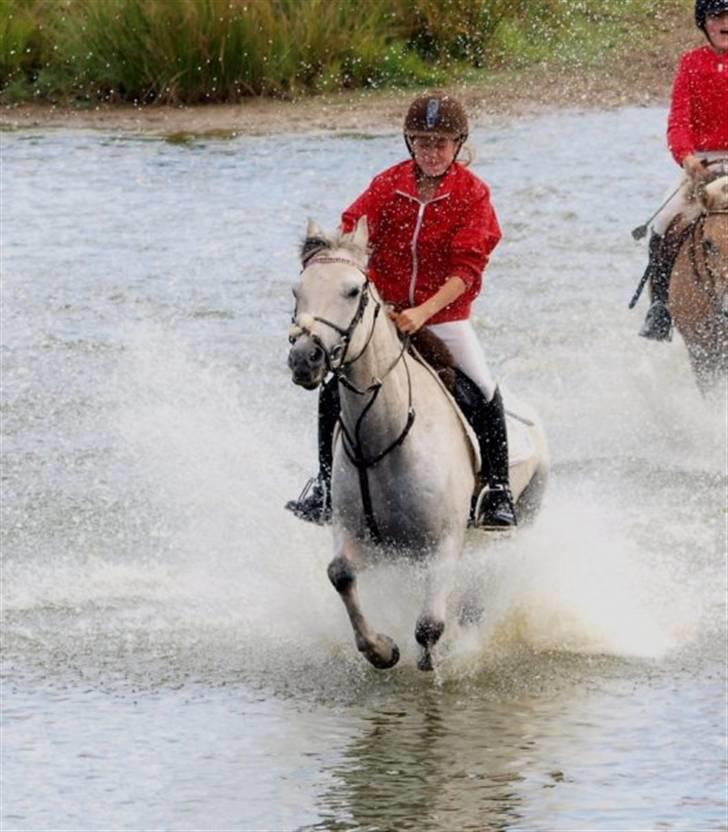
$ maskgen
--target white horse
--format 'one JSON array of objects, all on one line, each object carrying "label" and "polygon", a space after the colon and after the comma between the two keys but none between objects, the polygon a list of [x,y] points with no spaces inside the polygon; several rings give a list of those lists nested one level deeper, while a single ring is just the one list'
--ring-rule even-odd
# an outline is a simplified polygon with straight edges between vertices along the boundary
[{"label": "white horse", "polygon": [[[353,233],[329,238],[312,222],[302,252],[303,269],[294,293],[296,304],[290,334],[289,364],[295,384],[314,390],[331,371],[338,379],[341,404],[340,427],[334,441],[332,499],[335,554],[327,573],[346,606],[359,651],[377,668],[390,668],[398,662],[399,650],[393,639],[372,629],[360,605],[355,574],[377,555],[429,558],[424,601],[414,631],[421,650],[418,666],[425,671],[433,668],[433,649],[444,630],[455,567],[462,552],[480,458],[471,431],[435,371],[408,352],[366,271],[368,231],[363,218]],[[511,449],[520,459],[511,458],[511,486],[521,518],[537,509],[547,472],[547,455],[544,434],[535,418],[508,421]],[[524,433],[520,441],[514,441],[514,426]]]}]

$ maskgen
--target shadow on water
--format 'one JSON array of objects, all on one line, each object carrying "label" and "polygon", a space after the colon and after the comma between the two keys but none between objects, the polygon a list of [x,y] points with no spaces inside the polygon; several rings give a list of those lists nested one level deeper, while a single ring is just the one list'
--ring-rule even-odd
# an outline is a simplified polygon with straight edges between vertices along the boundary
[{"label": "shadow on water", "polygon": [[[380,708],[366,715],[357,738],[346,747],[339,763],[328,772],[333,784],[319,799],[320,823],[305,828],[314,830],[377,829],[381,823],[385,806],[387,822],[392,828],[444,829],[505,829],[519,817],[520,798],[512,783],[522,778],[518,771],[519,759],[532,743],[525,737],[521,749],[515,749],[512,740],[524,730],[518,716],[458,694],[447,696],[431,689],[421,691],[410,700],[406,709]],[[502,743],[503,728],[507,731],[509,742]]]}]

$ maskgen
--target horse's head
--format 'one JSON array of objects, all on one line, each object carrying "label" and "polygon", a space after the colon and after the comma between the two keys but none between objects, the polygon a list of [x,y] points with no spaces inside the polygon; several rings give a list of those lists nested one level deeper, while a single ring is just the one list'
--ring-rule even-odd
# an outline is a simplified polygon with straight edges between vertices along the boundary
[{"label": "horse's head", "polygon": [[701,183],[698,189],[698,197],[704,210],[709,213],[717,211],[724,211],[728,210],[728,174],[722,174],[704,183]]},{"label": "horse's head", "polygon": [[315,389],[330,371],[337,371],[362,350],[367,336],[358,325],[367,315],[371,290],[366,273],[368,231],[366,219],[362,217],[352,234],[340,233],[330,238],[311,220],[301,250],[302,269],[299,280],[293,291],[296,302],[289,334],[291,345],[288,361],[294,383],[309,389]]}]

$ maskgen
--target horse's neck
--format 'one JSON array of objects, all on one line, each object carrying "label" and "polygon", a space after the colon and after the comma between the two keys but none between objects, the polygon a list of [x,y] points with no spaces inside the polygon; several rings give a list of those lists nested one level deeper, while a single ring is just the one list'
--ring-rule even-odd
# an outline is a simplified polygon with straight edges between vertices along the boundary
[{"label": "horse's neck", "polygon": [[[374,396],[374,402],[367,412],[361,427],[383,430],[390,423],[399,429],[410,402],[411,394],[407,368],[402,353],[402,345],[392,324],[385,319],[377,320],[371,340],[365,350],[347,370],[347,381],[359,391],[369,390],[362,394],[353,391],[340,384],[342,415],[347,424],[354,425]],[[375,396],[378,382],[382,383]]]}]

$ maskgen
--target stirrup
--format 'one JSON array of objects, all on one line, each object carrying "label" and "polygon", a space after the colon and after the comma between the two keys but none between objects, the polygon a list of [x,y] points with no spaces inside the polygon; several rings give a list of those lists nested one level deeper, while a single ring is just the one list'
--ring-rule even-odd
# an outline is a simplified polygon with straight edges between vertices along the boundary
[{"label": "stirrup", "polygon": [[325,525],[331,521],[331,503],[329,490],[321,475],[308,479],[297,500],[291,500],[286,503],[285,508],[303,520],[321,525]]},{"label": "stirrup", "polygon": [[671,341],[672,337],[672,320],[670,312],[665,303],[659,300],[655,300],[649,308],[643,325],[639,332],[639,335],[648,339],[658,341]]},{"label": "stirrup", "polygon": [[476,503],[474,514],[474,526],[481,529],[503,531],[517,526],[517,519],[514,502],[510,488],[506,485],[499,484],[492,486],[487,485],[481,490]]}]

